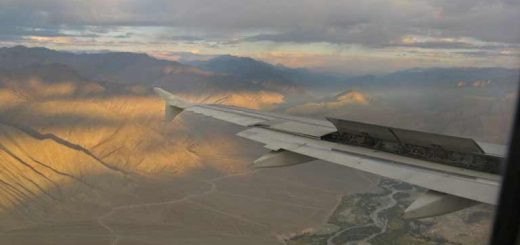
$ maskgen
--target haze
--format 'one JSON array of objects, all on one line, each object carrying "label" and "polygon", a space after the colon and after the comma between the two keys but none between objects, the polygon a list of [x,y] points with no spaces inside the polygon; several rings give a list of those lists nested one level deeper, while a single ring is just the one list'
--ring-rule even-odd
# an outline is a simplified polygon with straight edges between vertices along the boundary
[{"label": "haze", "polygon": [[154,56],[170,59],[205,59],[216,55],[227,54],[252,57],[275,64],[352,74],[381,73],[416,67],[447,67],[452,66],[475,67],[500,67],[517,68],[520,31],[516,26],[519,22],[520,4],[513,0],[464,0],[460,1],[392,0],[387,1],[377,0],[363,1],[335,0],[324,3],[319,1],[242,1],[238,0],[212,1],[201,0],[189,1],[126,1],[101,0],[89,1],[59,1],[1,0],[0,5],[0,45],[5,46],[22,45],[51,47],[56,49],[82,52],[119,51],[145,52]]},{"label": "haze", "polygon": [[283,168],[253,169],[250,163],[268,151],[260,145],[235,136],[242,128],[186,112],[170,123],[163,122],[164,104],[151,90],[156,85],[192,102],[224,104],[318,118],[329,116],[392,126],[472,138],[482,142],[506,144],[517,94],[520,47],[520,4],[516,1],[348,1],[204,1],[125,1],[58,1],[0,0],[0,244],[183,244],[382,244],[486,244],[494,207],[481,205],[444,216],[421,220],[402,220],[401,213],[423,189],[320,161]]}]

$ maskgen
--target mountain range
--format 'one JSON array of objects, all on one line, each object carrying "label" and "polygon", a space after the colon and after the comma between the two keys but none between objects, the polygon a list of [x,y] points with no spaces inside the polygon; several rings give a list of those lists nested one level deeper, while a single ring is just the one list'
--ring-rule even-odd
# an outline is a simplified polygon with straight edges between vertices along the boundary
[{"label": "mountain range", "polygon": [[79,76],[95,81],[152,86],[161,86],[181,92],[197,93],[201,91],[257,91],[262,90],[276,92],[289,96],[300,97],[309,91],[322,90],[329,93],[342,91],[354,88],[363,88],[413,87],[422,88],[455,87],[461,82],[470,84],[479,81],[490,81],[491,87],[497,87],[507,90],[515,89],[518,81],[519,73],[518,69],[509,69],[496,67],[484,68],[461,67],[447,68],[418,68],[394,72],[389,74],[356,76],[317,72],[302,68],[296,69],[278,65],[274,65],[247,57],[239,57],[228,55],[218,56],[208,60],[200,61],[188,61],[184,64],[174,61],[158,59],[142,53],[112,52],[100,53],[79,53],[61,52],[44,48],[30,48],[21,46],[6,48],[0,48],[0,72],[4,72],[42,64],[59,64],[67,66],[76,71]]},{"label": "mountain range", "polygon": [[[498,68],[440,68],[408,70],[385,75],[357,77],[318,73],[303,69],[293,69],[243,57],[221,56],[205,61],[182,63],[157,59],[144,54],[126,53],[81,54],[18,46],[10,48],[0,48],[0,244],[142,244],[146,242],[168,245],[173,241],[179,244],[263,244],[286,243],[287,238],[321,226],[337,207],[342,196],[379,190],[376,177],[335,165],[319,161],[281,169],[252,170],[248,164],[266,152],[259,145],[234,136],[240,129],[231,125],[184,112],[172,123],[163,123],[163,101],[151,93],[150,86],[160,86],[173,91],[190,101],[233,105],[265,110],[274,110],[315,117],[331,116],[478,138],[497,143],[506,142],[515,98],[516,71]],[[452,214],[443,219],[428,221],[435,227],[461,227],[470,231],[475,225],[464,223],[464,215]],[[441,236],[453,243],[462,243],[468,237],[462,234],[425,228],[425,233],[435,238]],[[484,243],[487,229],[481,228],[478,237]],[[477,224],[486,227],[491,221],[483,220]],[[467,211],[478,216],[480,209]]]},{"label": "mountain range", "polygon": [[283,92],[289,95],[297,93],[301,94],[302,89],[288,81],[280,81],[273,79],[258,80],[252,79],[241,79],[233,74],[217,73],[200,69],[194,66],[182,64],[177,62],[157,59],[145,54],[117,52],[109,53],[81,54],[65,52],[60,52],[44,48],[29,48],[21,46],[0,49],[0,72],[8,72],[23,69],[40,65],[59,64],[76,71],[79,76],[93,81],[140,85],[150,86],[160,86],[180,92],[192,93],[236,91],[257,91],[264,90],[274,92]]}]

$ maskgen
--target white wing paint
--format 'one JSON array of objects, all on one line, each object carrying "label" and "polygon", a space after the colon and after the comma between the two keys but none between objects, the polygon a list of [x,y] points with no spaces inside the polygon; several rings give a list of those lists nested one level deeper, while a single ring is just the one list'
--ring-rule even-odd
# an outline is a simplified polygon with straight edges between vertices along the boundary
[{"label": "white wing paint", "polygon": [[191,104],[160,88],[154,88],[155,92],[165,100],[166,119],[171,120],[183,110],[204,115],[248,128],[237,135],[263,144],[272,151],[253,162],[255,167],[277,167],[297,164],[319,159],[419,186],[430,190],[418,198],[404,213],[404,218],[421,218],[435,216],[459,210],[480,203],[485,203],[495,205],[500,186],[500,177],[497,170],[487,171],[456,166],[365,147],[326,140],[328,134],[346,131],[372,136],[401,145],[414,143],[419,148],[430,145],[452,151],[477,155],[477,157],[489,158],[494,161],[499,161],[504,153],[503,146],[478,143],[470,139],[446,136],[335,119],[320,120],[222,105]]}]

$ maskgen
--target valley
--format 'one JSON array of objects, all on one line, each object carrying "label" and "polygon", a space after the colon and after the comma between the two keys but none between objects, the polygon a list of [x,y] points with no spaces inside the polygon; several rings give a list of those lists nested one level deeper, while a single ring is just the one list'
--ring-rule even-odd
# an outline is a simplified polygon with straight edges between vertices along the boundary
[{"label": "valley", "polygon": [[[151,86],[161,86],[192,102],[222,104],[322,118],[329,116],[469,137],[492,143],[506,143],[515,95],[507,78],[512,71],[496,71],[503,80],[480,86],[457,87],[460,77],[451,77],[440,85],[430,84],[426,90],[415,87],[405,78],[418,73],[404,72],[379,77],[380,81],[364,87],[348,79],[338,87],[338,80],[331,82],[329,93],[321,97],[307,83],[324,76],[263,63],[250,59],[225,56],[205,63],[185,64],[158,60],[139,54],[126,53],[85,55],[21,47],[0,49],[0,244],[322,244],[341,244],[345,242],[383,244],[390,238],[405,243],[411,241],[427,244],[478,244],[486,239],[492,211],[490,207],[479,207],[436,218],[418,221],[403,221],[399,216],[403,209],[421,190],[319,160],[286,168],[254,169],[250,163],[268,151],[260,145],[235,136],[242,128],[190,113],[182,113],[172,122],[163,122],[164,103],[152,93]],[[383,81],[395,82],[397,75],[403,82],[389,89]],[[475,76],[463,77],[470,80],[482,73],[478,69]],[[114,64],[100,69],[97,64]],[[239,72],[231,68],[241,63]],[[466,235],[479,232],[478,238]],[[435,70],[424,71],[429,77]],[[308,79],[298,83],[303,75]]]}]

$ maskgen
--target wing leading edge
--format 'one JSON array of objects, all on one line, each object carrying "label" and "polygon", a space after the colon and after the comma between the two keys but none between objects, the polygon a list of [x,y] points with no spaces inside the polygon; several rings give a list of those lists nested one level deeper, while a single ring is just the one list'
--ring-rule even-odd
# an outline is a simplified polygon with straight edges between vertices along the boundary
[{"label": "wing leading edge", "polygon": [[[406,218],[421,218],[435,216],[459,210],[480,203],[485,203],[495,205],[499,189],[500,177],[497,173],[498,166],[490,168],[493,164],[500,165],[501,156],[493,155],[486,151],[482,145],[470,139],[426,133],[334,119],[320,120],[222,105],[191,104],[160,88],[154,88],[155,92],[165,100],[165,118],[170,121],[183,110],[204,115],[246,127],[248,128],[236,135],[261,143],[272,151],[253,162],[255,167],[279,167],[297,164],[319,159],[423,187],[430,190],[415,200],[402,215]],[[487,167],[466,167],[472,164],[483,165]],[[488,143],[485,148],[490,148]],[[338,133],[342,138],[338,139]]]}]

